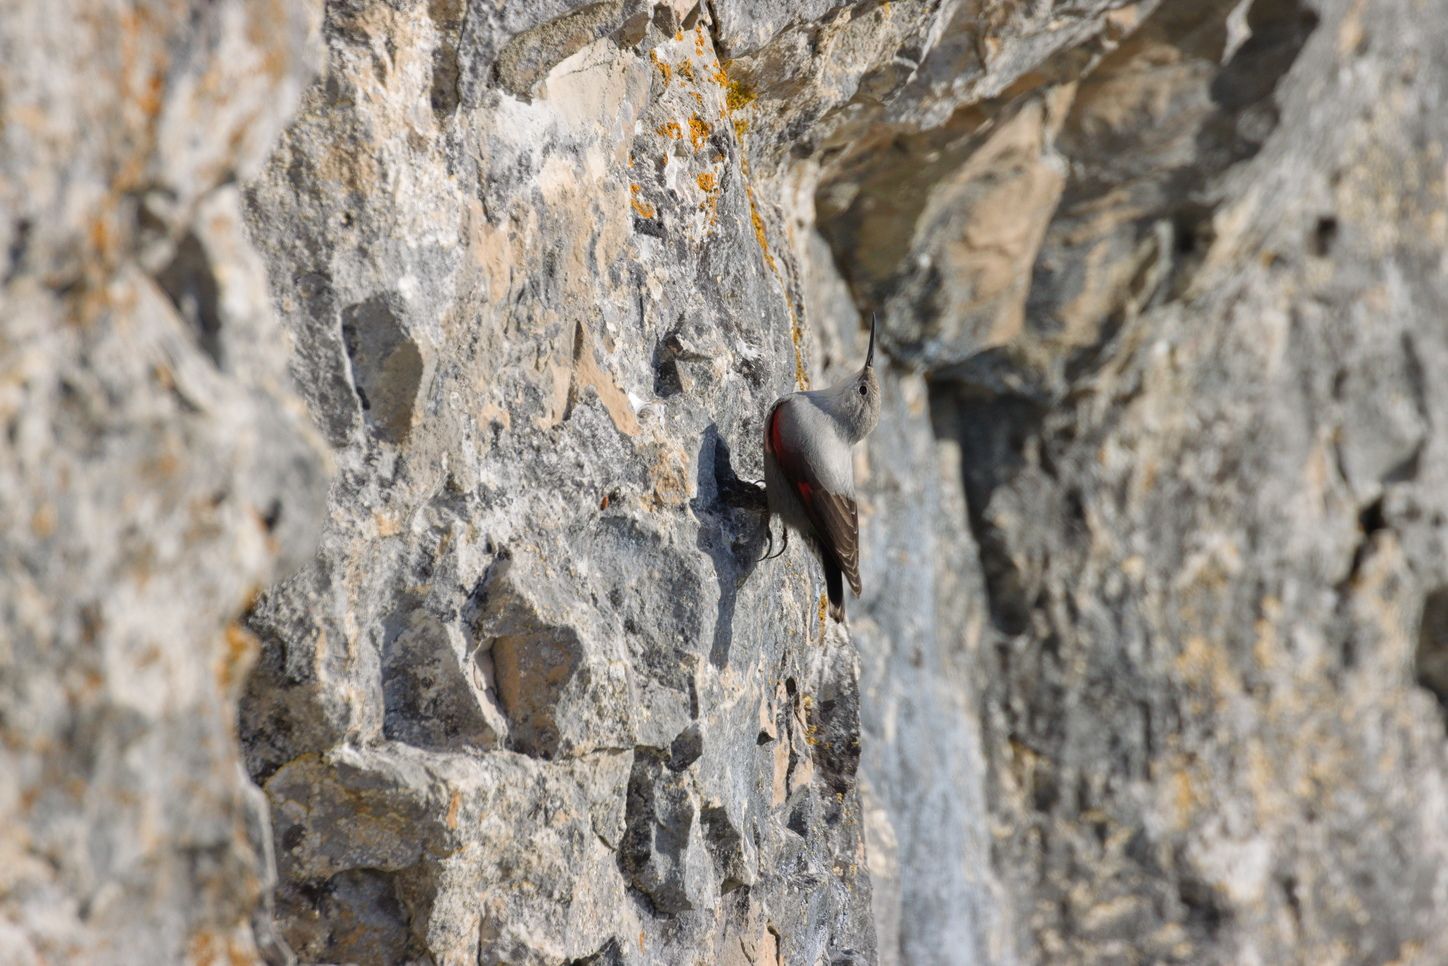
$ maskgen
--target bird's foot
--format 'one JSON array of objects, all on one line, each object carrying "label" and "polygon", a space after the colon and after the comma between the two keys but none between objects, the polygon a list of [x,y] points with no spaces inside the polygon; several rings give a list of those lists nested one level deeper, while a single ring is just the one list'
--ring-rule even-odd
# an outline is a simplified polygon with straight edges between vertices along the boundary
[{"label": "bird's foot", "polygon": [[773,538],[772,529],[767,522],[767,534],[768,540],[765,555],[760,558],[760,562],[776,558],[780,556],[787,550],[788,540],[788,527],[784,527],[782,538],[782,545],[779,551],[771,553],[773,545]]}]

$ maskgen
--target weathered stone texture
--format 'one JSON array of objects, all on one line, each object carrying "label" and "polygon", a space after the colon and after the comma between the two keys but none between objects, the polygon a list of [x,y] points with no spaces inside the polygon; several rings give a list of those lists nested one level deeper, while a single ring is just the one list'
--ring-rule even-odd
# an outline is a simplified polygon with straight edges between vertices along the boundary
[{"label": "weathered stone texture", "polygon": [[[96,1],[35,7],[0,19],[0,491],[0,621],[0,809],[0,960],[268,958],[273,961],[589,963],[1448,962],[1448,524],[1448,397],[1434,374],[1448,368],[1448,34],[1442,11],[1413,0],[921,2],[334,0],[324,5]],[[800,539],[768,563],[758,494],[760,417],[775,396],[857,366],[871,310],[882,323],[884,414],[859,456],[863,593],[846,628],[824,624],[817,566]]]},{"label": "weathered stone texture", "polygon": [[287,348],[269,297],[264,269],[243,231],[236,179],[255,175],[317,66],[316,18],[291,3],[7,3],[0,23],[0,578],[0,961],[121,963],[247,958],[271,942],[266,925],[253,930],[270,877],[265,806],[240,767],[234,712],[258,644],[237,621],[253,598],[285,568],[309,558],[324,508],[325,451],[286,380]]}]

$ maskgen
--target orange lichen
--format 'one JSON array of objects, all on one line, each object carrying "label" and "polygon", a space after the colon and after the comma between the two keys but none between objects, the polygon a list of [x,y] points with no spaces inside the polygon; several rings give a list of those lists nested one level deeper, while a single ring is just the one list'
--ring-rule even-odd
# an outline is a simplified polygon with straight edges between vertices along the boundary
[{"label": "orange lichen", "polygon": [[695,180],[700,189],[704,192],[706,197],[699,207],[708,214],[708,224],[712,226],[717,223],[718,213],[718,202],[720,194],[720,187],[718,178],[712,171],[706,171],[699,174]]},{"label": "orange lichen", "polygon": [[641,185],[635,183],[630,185],[630,199],[633,210],[641,217],[647,219],[651,219],[655,217],[655,210],[638,196],[642,190]]},{"label": "orange lichen", "polygon": [[689,137],[695,152],[700,148],[711,132],[710,126],[695,114],[689,118]]},{"label": "orange lichen", "polygon": [[751,188],[746,188],[746,197],[749,205],[751,221],[757,242],[763,254],[766,264],[771,271],[777,273],[777,268],[770,250],[765,225],[756,205]]},{"label": "orange lichen", "polygon": [[795,352],[796,372],[795,371],[797,387],[802,390],[808,390],[810,383],[804,364],[802,345],[803,333],[792,303],[786,293],[786,305],[790,317],[791,329],[791,337]]},{"label": "orange lichen", "polygon": [[795,370],[797,389],[809,389],[809,380],[804,364],[802,346],[803,333],[795,309],[779,267],[770,250],[766,228],[753,195],[752,188],[747,182],[747,167],[745,190],[749,206],[752,225],[767,267],[779,278],[785,291],[786,310],[789,314],[791,337],[795,353]]},{"label": "orange lichen", "polygon": [[677,122],[671,121],[655,129],[657,134],[676,140],[681,139],[683,135],[681,126]]},{"label": "orange lichen", "polygon": [[689,60],[682,60],[677,66],[676,70],[679,75],[692,83],[696,82],[692,64]]},{"label": "orange lichen", "polygon": [[729,79],[727,83],[726,94],[726,105],[730,112],[745,108],[755,101],[757,97],[757,92],[751,85],[737,80]]},{"label": "orange lichen", "polygon": [[221,690],[229,693],[232,687],[244,679],[260,649],[260,641],[236,621],[227,625],[224,634],[224,648],[218,659],[216,669],[216,677]]},{"label": "orange lichen", "polygon": [[[803,358],[803,331],[784,276],[770,249],[766,227],[755,200],[750,182],[751,174],[747,151],[743,147],[742,140],[749,127],[747,120],[734,116],[734,112],[748,107],[757,97],[757,91],[749,84],[732,80],[727,74],[727,65],[715,60],[710,78],[725,88],[723,116],[729,120],[740,147],[738,156],[753,229],[767,268],[779,279],[784,293],[795,357],[795,376],[797,389],[809,389],[809,381]],[[690,138],[697,152],[710,129],[695,115],[690,121]],[[711,202],[711,224],[717,213],[717,190],[707,201]],[[821,638],[823,642],[826,599],[821,598]],[[697,180],[701,188],[709,192],[702,174]],[[702,105],[704,98],[695,92],[691,92]],[[718,185],[711,174],[708,183]]]},{"label": "orange lichen", "polygon": [[650,60],[658,70],[666,87],[669,85],[672,76],[673,68],[666,62],[659,58],[656,52],[651,50],[649,53]]}]

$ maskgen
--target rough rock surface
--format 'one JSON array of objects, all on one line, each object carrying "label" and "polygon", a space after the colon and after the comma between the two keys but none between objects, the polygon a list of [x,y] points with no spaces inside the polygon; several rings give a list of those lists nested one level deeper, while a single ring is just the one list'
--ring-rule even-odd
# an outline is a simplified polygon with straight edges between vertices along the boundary
[{"label": "rough rock surface", "polygon": [[325,448],[287,379],[287,350],[262,265],[244,235],[237,179],[256,175],[319,63],[315,17],[280,2],[7,4],[0,23],[0,507],[0,963],[154,962],[252,957],[271,943],[264,901],[271,873],[265,804],[241,768],[234,710],[258,643],[237,621],[263,586],[310,556],[325,508]]},{"label": "rough rock surface", "polygon": [[[0,477],[6,574],[0,581],[0,757],[0,895],[0,960],[294,958],[307,962],[1440,962],[1448,960],[1448,478],[1448,395],[1432,374],[1448,367],[1448,34],[1416,0],[913,2],[335,0],[322,6],[100,1],[0,18]],[[883,328],[885,413],[860,458],[863,594],[846,629],[823,623],[818,569],[800,541],[769,563],[758,505],[759,418],[776,395],[856,367],[870,310]]]}]

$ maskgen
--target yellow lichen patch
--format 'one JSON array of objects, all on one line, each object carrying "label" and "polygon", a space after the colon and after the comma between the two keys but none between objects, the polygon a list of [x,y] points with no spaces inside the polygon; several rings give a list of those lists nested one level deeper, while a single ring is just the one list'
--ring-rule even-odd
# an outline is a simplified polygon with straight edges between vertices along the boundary
[{"label": "yellow lichen patch", "polygon": [[662,136],[675,140],[681,139],[683,136],[682,128],[677,122],[671,121],[656,128],[656,133]]},{"label": "yellow lichen patch", "polygon": [[227,625],[224,634],[224,648],[218,658],[216,669],[216,675],[219,686],[224,693],[229,693],[235,685],[244,679],[260,650],[260,642],[256,637],[238,623],[233,622]]},{"label": "yellow lichen patch", "polygon": [[[743,149],[743,137],[750,127],[745,119],[732,116],[734,111],[748,106],[757,96],[757,92],[748,84],[731,80],[727,73],[727,67],[716,60],[710,78],[726,89],[723,115],[729,120],[740,146],[738,156],[753,229],[767,268],[779,279],[784,290],[786,309],[789,314],[791,337],[795,353],[795,373],[797,389],[809,389],[809,380],[805,369],[802,347],[803,333],[786,282],[770,249],[766,227],[755,200],[750,182],[751,174],[747,151]],[[710,130],[696,115],[690,120],[691,138],[696,151]],[[821,642],[824,634],[824,609],[821,613]],[[695,97],[703,104],[703,98],[695,92]]]},{"label": "yellow lichen patch", "polygon": [[697,82],[694,72],[692,63],[688,60],[679,61],[675,71],[682,77],[693,83]]},{"label": "yellow lichen patch", "polygon": [[[779,267],[771,252],[764,222],[754,198],[752,188],[748,183],[746,174],[745,190],[750,212],[751,222],[767,267],[783,282]],[[804,365],[802,349],[803,332],[786,286],[785,301],[790,320],[791,337],[795,352],[796,362],[795,370],[797,387],[801,389],[808,389],[809,381]]]},{"label": "yellow lichen patch", "polygon": [[786,306],[790,317],[791,331],[791,337],[794,348],[796,365],[795,370],[797,389],[807,390],[810,384],[808,376],[804,366],[802,346],[803,333],[792,303],[786,292]]},{"label": "yellow lichen patch", "polygon": [[689,118],[689,138],[695,151],[699,150],[711,132],[711,127],[696,114]]},{"label": "yellow lichen patch", "polygon": [[656,52],[652,50],[649,53],[650,60],[658,70],[665,86],[668,86],[671,80],[673,69],[667,62],[659,58]]},{"label": "yellow lichen patch", "polygon": [[708,224],[712,226],[717,223],[718,211],[718,203],[721,191],[718,178],[712,171],[706,171],[700,173],[695,179],[698,186],[705,194],[705,198],[699,207],[708,215]]},{"label": "yellow lichen patch", "polygon": [[756,205],[751,188],[746,188],[746,196],[750,210],[751,221],[757,242],[763,254],[766,264],[771,271],[777,271],[775,262],[770,250],[765,225]]},{"label": "yellow lichen patch", "polygon": [[752,86],[738,80],[728,79],[726,91],[726,105],[730,112],[736,111],[747,107],[757,99],[757,92]]},{"label": "yellow lichen patch", "polygon": [[641,218],[650,219],[654,218],[656,213],[654,209],[640,198],[639,195],[642,189],[640,184],[635,183],[630,185],[630,195],[631,207]]}]

